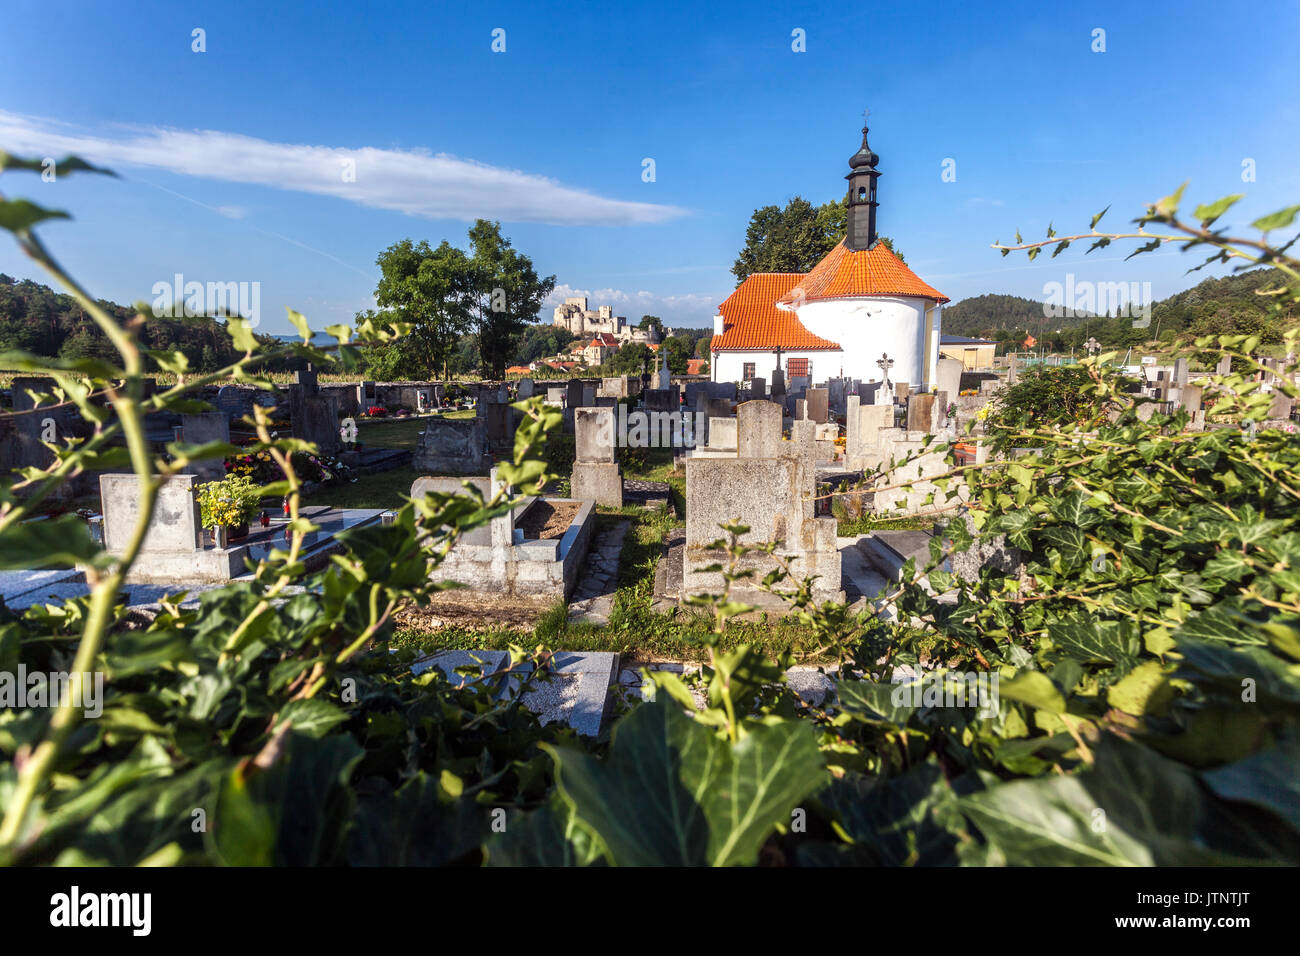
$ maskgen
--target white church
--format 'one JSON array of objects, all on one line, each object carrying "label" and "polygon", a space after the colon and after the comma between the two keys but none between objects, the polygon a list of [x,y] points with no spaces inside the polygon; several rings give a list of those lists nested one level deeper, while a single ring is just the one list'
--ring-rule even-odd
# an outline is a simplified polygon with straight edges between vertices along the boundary
[{"label": "white church", "polygon": [[771,381],[773,369],[782,369],[787,382],[794,376],[808,376],[812,384],[840,376],[865,382],[880,381],[886,373],[890,383],[908,383],[913,390],[928,390],[935,382],[941,330],[941,308],[949,299],[915,275],[876,235],[878,156],[869,148],[865,126],[861,148],[850,159],[847,236],[807,274],[783,273],[752,274],[718,307],[711,344],[711,378],[717,382],[742,382],[757,377]]}]

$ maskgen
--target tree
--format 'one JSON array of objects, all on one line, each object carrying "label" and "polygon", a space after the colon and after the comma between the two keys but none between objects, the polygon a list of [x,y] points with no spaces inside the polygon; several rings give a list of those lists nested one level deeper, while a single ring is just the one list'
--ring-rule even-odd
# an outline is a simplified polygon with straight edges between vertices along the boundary
[{"label": "tree", "polygon": [[[796,196],[783,207],[771,205],[754,210],[747,229],[745,244],[731,269],[739,284],[751,274],[781,272],[807,273],[845,238],[847,227],[847,197],[815,207],[802,197]],[[883,236],[879,239],[896,255],[903,258],[889,238]]]},{"label": "tree", "polygon": [[509,240],[502,236],[499,223],[480,219],[469,229],[471,252],[469,263],[471,271],[469,306],[477,330],[483,375],[501,379],[514,351],[516,339],[526,326],[535,319],[545,298],[554,288],[555,276],[539,278],[529,257],[515,250]]},{"label": "tree", "polygon": [[448,355],[456,342],[471,326],[469,303],[473,286],[474,272],[465,254],[444,240],[435,250],[424,240],[417,244],[405,238],[382,252],[376,260],[383,274],[376,289],[376,299],[388,318],[410,323],[413,331],[393,347],[398,354],[381,360],[394,372],[415,377],[431,377],[438,374],[446,375]]},{"label": "tree", "polygon": [[533,325],[528,327],[521,337],[514,354],[512,365],[526,365],[538,359],[554,355],[566,350],[577,337],[566,329],[551,325]]},{"label": "tree", "polygon": [[669,369],[673,374],[686,374],[688,367],[688,362],[693,353],[691,341],[684,337],[674,335],[666,339],[661,346],[667,352]]},{"label": "tree", "polygon": [[662,339],[664,330],[663,322],[660,317],[646,314],[642,316],[638,323],[637,328],[648,331],[653,328],[657,339]]},{"label": "tree", "polygon": [[652,366],[655,358],[654,353],[645,345],[641,343],[630,343],[622,347],[607,360],[605,367],[618,374],[640,374],[647,361]]}]

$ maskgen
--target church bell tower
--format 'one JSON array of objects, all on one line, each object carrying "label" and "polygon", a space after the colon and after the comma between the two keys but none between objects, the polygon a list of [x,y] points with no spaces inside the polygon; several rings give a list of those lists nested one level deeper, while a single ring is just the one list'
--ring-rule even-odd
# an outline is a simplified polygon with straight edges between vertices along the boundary
[{"label": "church bell tower", "polygon": [[851,171],[845,178],[849,181],[848,214],[846,244],[851,251],[868,250],[876,241],[877,178],[882,174],[875,168],[879,158],[870,148],[867,140],[868,128],[864,125],[861,148],[849,159]]}]

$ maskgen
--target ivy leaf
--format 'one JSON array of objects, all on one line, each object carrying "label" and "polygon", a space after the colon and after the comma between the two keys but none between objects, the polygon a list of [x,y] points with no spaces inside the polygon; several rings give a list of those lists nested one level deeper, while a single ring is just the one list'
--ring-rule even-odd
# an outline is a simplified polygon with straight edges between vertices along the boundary
[{"label": "ivy leaf", "polygon": [[290,701],[279,713],[280,722],[290,722],[293,731],[312,737],[324,737],[337,725],[347,720],[349,716],[331,702],[317,698],[308,698]]},{"label": "ivy leaf", "polygon": [[[94,166],[76,156],[68,156],[56,162],[53,167],[56,178],[69,175],[75,171],[90,172],[117,178],[117,174],[108,169]],[[44,173],[47,168],[44,159],[23,159],[0,149],[0,171],[12,169]]]},{"label": "ivy leaf", "polygon": [[1288,822],[1293,829],[1300,833],[1300,778],[1295,769],[1300,765],[1300,744],[1291,740],[1237,762],[1201,774],[1201,779],[1219,796],[1228,800],[1250,803],[1267,809]]},{"label": "ivy leaf", "polygon": [[286,311],[288,315],[288,319],[302,337],[305,343],[310,343],[312,338],[312,334],[306,319],[302,314],[286,306]]},{"label": "ivy leaf", "polygon": [[1203,227],[1207,228],[1227,211],[1230,207],[1243,198],[1245,194],[1233,194],[1222,198],[1212,203],[1198,206],[1195,210],[1194,214],[1197,219],[1201,220]]},{"label": "ivy leaf", "polygon": [[597,838],[582,826],[571,806],[557,793],[553,793],[551,799],[539,809],[508,822],[504,832],[493,836],[486,846],[488,866],[584,866],[597,863],[603,855],[603,847]]},{"label": "ivy leaf", "polygon": [[87,523],[74,515],[64,515],[52,519],[26,522],[10,527],[0,539],[0,570],[16,570],[45,567],[51,564],[88,563],[101,554],[101,550],[91,537]]},{"label": "ivy leaf", "polygon": [[1155,205],[1154,209],[1156,213],[1162,216],[1173,216],[1177,211],[1188,182],[1184,182],[1174,193],[1158,201]]},{"label": "ivy leaf", "polygon": [[1110,207],[1108,206],[1099,213],[1095,214],[1092,218],[1090,224],[1090,229],[1095,229],[1097,225],[1108,211]]},{"label": "ivy leaf", "polygon": [[50,219],[67,219],[72,218],[65,212],[44,208],[24,199],[8,200],[0,199],[0,227],[15,233],[25,232],[38,223]]},{"label": "ivy leaf", "polygon": [[639,706],[616,726],[608,758],[604,762],[572,750],[542,744],[556,761],[558,786],[584,826],[598,834],[616,865],[728,865],[753,863],[762,844],[778,824],[788,824],[792,809],[825,782],[824,763],[811,725],[800,720],[752,726],[736,746],[682,712],[679,704],[657,700]]},{"label": "ivy leaf", "polygon": [[1141,254],[1159,249],[1162,244],[1161,239],[1154,239],[1138,248],[1125,257],[1125,261]]},{"label": "ivy leaf", "polygon": [[1142,747],[1107,736],[1097,746],[1095,767],[1085,773],[1004,783],[960,799],[958,808],[984,833],[1000,861],[1016,866],[1103,865],[1108,866],[1201,865],[1243,863],[1248,861],[1208,844],[1224,842],[1212,832],[1224,822],[1210,811],[1192,772]]},{"label": "ivy leaf", "polygon": [[235,348],[239,351],[247,354],[253,352],[257,346],[257,342],[249,322],[241,317],[230,317],[226,323],[226,328],[231,337]]},{"label": "ivy leaf", "polygon": [[1290,227],[1300,209],[1300,205],[1293,205],[1266,216],[1259,218],[1252,223],[1252,227],[1264,232]]},{"label": "ivy leaf", "polygon": [[1065,701],[1061,692],[1047,675],[1040,671],[1024,671],[1008,682],[1001,683],[998,694],[1006,699],[1019,701],[1037,709],[1053,714],[1059,714],[1065,711]]},{"label": "ivy leaf", "polygon": [[883,721],[900,728],[905,727],[917,707],[905,703],[895,703],[895,695],[904,683],[886,684],[863,681],[843,680],[837,686],[837,699],[842,709],[848,714],[874,722]]}]

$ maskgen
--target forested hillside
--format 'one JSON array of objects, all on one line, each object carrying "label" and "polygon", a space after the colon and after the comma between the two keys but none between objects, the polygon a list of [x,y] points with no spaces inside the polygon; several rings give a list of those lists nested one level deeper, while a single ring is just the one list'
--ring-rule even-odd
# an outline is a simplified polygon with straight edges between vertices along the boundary
[{"label": "forested hillside", "polygon": [[[55,292],[45,285],[0,274],[0,351],[20,350],[45,357],[117,359],[117,354],[103,334],[72,296]],[[223,324],[211,318],[151,318],[147,322],[144,337],[150,350],[183,351],[193,368],[202,371],[214,371],[231,363],[236,355],[231,339]],[[115,318],[125,321],[134,315],[134,309],[101,300],[98,304]]]},{"label": "forested hillside", "polygon": [[1257,294],[1257,290],[1282,287],[1282,278],[1277,269],[1257,269],[1228,277],[1207,279],[1188,289],[1152,304],[1149,325],[1135,325],[1134,317],[1074,316],[1048,317],[1044,303],[1019,296],[987,294],[962,300],[942,310],[942,323],[944,334],[983,337],[999,342],[999,353],[1020,346],[1029,334],[1044,348],[1059,350],[1078,349],[1092,336],[1106,347],[1126,347],[1157,339],[1167,344],[1181,335],[1230,334],[1259,334],[1264,345],[1278,344],[1285,329],[1294,325],[1298,317],[1290,310],[1277,317],[1270,309],[1276,298]]}]

